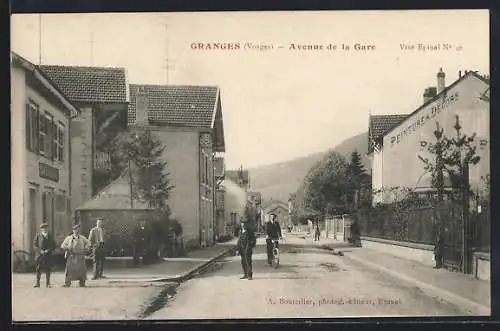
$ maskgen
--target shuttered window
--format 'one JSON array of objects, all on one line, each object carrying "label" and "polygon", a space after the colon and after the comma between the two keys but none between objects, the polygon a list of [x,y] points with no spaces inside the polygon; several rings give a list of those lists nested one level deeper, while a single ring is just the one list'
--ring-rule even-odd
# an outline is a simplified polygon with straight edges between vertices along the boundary
[{"label": "shuttered window", "polygon": [[65,139],[65,128],[63,124],[59,122],[57,126],[56,143],[57,147],[56,150],[56,155],[57,155],[56,159],[61,162],[64,162],[64,149],[65,143],[64,145]]},{"label": "shuttered window", "polygon": [[39,152],[39,108],[36,104],[31,101],[26,103],[26,146],[28,150],[37,153]]},{"label": "shuttered window", "polygon": [[31,108],[29,103],[26,104],[25,114],[26,126],[25,130],[26,136],[26,148],[30,151],[32,151],[32,143],[31,134],[32,136],[31,127]]}]

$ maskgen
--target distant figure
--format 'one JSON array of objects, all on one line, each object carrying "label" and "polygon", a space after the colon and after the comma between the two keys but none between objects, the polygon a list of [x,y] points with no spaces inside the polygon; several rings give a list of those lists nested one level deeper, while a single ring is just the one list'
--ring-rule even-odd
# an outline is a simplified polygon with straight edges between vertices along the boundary
[{"label": "distant figure", "polygon": [[317,221],[316,225],[315,234],[314,241],[319,241],[320,239],[320,233],[321,233],[319,228],[319,224]]},{"label": "distant figure", "polygon": [[40,287],[40,281],[42,272],[45,272],[46,276],[46,287],[51,287],[50,280],[52,264],[52,253],[56,247],[56,243],[52,236],[48,231],[48,224],[43,222],[40,226],[40,232],[35,236],[33,245],[36,250],[35,264],[36,278],[36,282],[34,287]]},{"label": "distant figure", "polygon": [[87,269],[86,267],[85,256],[91,245],[87,238],[79,234],[80,229],[80,225],[78,224],[73,226],[73,234],[65,238],[60,248],[65,251],[66,264],[65,275],[65,282],[64,287],[70,287],[73,280],[79,280],[80,287],[85,287],[87,276]]},{"label": "distant figure", "polygon": [[[266,240],[267,252],[268,264],[270,265],[272,264],[273,254],[273,241],[277,241],[282,238],[281,228],[279,224],[276,220],[276,215],[271,213],[270,217],[270,221],[266,224]],[[277,246],[278,248],[278,244],[277,242]]]},{"label": "distant figure", "polygon": [[243,276],[239,279],[245,279],[252,280],[253,275],[252,264],[252,259],[253,249],[256,244],[256,239],[255,234],[253,230],[247,221],[241,220],[241,228],[239,236],[237,245],[239,253],[241,257],[241,262],[243,270]]},{"label": "distant figure", "polygon": [[105,258],[106,254],[104,248],[105,239],[105,235],[104,231],[102,227],[102,219],[98,218],[96,222],[96,226],[90,230],[88,239],[92,245],[92,249],[94,266],[94,272],[93,279],[105,278],[103,275],[103,270]]}]

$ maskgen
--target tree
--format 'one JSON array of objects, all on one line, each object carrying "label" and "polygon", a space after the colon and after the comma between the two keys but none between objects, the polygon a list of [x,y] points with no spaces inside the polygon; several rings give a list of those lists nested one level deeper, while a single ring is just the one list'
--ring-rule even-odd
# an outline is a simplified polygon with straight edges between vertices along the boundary
[{"label": "tree", "polygon": [[306,208],[309,208],[321,214],[326,213],[328,208],[341,208],[345,207],[345,193],[350,185],[345,176],[348,166],[344,158],[338,152],[331,152],[321,161],[311,168],[305,180],[305,195],[304,200]]},{"label": "tree", "polygon": [[[465,259],[469,246],[469,202],[470,196],[474,194],[470,189],[469,174],[469,168],[470,164],[475,165],[480,161],[480,156],[476,154],[477,147],[475,144],[476,132],[469,136],[462,133],[462,127],[458,116],[457,115],[454,127],[455,131],[455,136],[451,138],[445,137],[443,128],[436,121],[436,129],[433,134],[436,139],[434,143],[425,141],[421,142],[421,146],[427,149],[428,152],[435,156],[434,160],[430,160],[419,155],[419,159],[424,163],[424,169],[431,172],[432,176],[431,186],[437,190],[437,205],[441,205],[444,199],[444,176],[446,172],[451,180],[452,189],[459,192],[461,199],[463,231],[465,240],[463,243],[463,255]],[[436,242],[435,247],[436,267],[442,267],[442,245],[443,225],[438,212],[436,215]],[[468,273],[470,267],[469,262],[464,259],[463,270]],[[484,140],[480,142],[483,145]]]},{"label": "tree", "polygon": [[361,161],[361,157],[356,149],[351,153],[351,158],[347,168],[346,175],[348,181],[347,190],[348,188],[347,196],[348,202],[352,207],[360,205],[361,199],[361,190],[367,188],[370,180],[370,176],[366,172],[364,166]]},{"label": "tree", "polygon": [[168,205],[167,203],[171,189],[174,187],[170,185],[169,174],[167,171],[167,163],[161,159],[165,147],[161,141],[157,140],[149,129],[137,132],[133,131],[129,133],[126,139],[123,139],[120,151],[123,159],[130,163],[131,176],[134,189],[133,191],[134,197],[146,201],[150,208],[158,210],[168,210]]}]

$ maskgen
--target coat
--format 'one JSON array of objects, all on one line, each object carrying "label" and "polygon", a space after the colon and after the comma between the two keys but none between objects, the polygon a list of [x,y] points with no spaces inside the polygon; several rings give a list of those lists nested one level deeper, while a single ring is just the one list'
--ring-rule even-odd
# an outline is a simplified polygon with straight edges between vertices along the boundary
[{"label": "coat", "polygon": [[50,268],[53,262],[52,259],[52,252],[56,249],[56,244],[51,234],[48,234],[46,238],[42,233],[38,233],[34,239],[33,245],[36,249],[35,262],[38,267],[43,268]]},{"label": "coat", "polygon": [[271,222],[271,221],[267,223],[266,224],[266,234],[272,239],[279,239],[281,236],[282,238],[281,228],[278,222],[277,221]]},{"label": "coat", "polygon": [[248,253],[252,251],[256,244],[256,238],[255,233],[251,230],[247,229],[245,232],[241,231],[240,232],[237,245],[239,253],[242,254]]},{"label": "coat", "polygon": [[67,237],[66,237],[61,246],[61,248],[65,251],[66,263],[65,275],[67,280],[71,281],[74,280],[86,280],[87,273],[87,269],[85,260],[85,256],[89,250],[91,246],[90,241],[85,237],[81,235],[76,237],[72,235]]}]

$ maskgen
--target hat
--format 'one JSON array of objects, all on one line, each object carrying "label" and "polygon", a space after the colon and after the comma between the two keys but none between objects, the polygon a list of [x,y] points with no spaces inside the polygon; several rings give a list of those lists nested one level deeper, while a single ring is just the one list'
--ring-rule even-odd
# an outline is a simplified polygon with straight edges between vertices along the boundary
[{"label": "hat", "polygon": [[40,228],[47,228],[48,226],[48,224],[44,222],[44,224],[43,222],[40,226]]},{"label": "hat", "polygon": [[76,224],[73,226],[73,230],[80,229],[80,224]]}]

